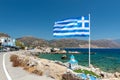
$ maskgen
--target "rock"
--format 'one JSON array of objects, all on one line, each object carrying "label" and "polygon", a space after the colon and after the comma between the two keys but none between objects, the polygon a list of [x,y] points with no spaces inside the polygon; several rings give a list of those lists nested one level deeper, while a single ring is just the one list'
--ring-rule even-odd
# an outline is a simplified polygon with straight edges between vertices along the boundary
[{"label": "rock", "polygon": [[60,58],[63,59],[67,59],[67,57],[68,56],[64,55]]},{"label": "rock", "polygon": [[114,74],[115,78],[120,78],[120,73],[116,72]]},{"label": "rock", "polygon": [[27,55],[27,53],[25,54],[14,54],[18,56],[19,61],[20,61],[23,68],[29,72],[41,75],[44,74],[55,79],[56,80],[61,80],[62,79],[62,75],[67,71],[67,68],[66,67],[59,64],[56,64],[55,62],[45,59],[40,59],[33,56],[29,56],[28,57],[29,51]]},{"label": "rock", "polygon": [[106,76],[102,73],[100,73],[100,77],[104,78]]},{"label": "rock", "polygon": [[[34,73],[40,75],[46,75],[55,79],[56,80],[62,80],[63,76],[64,75],[66,75],[65,72],[71,72],[72,77],[68,79],[65,80],[78,80],[80,79],[76,79],[73,74],[74,74],[76,73],[70,70],[68,70],[68,68],[63,63],[58,61],[56,62],[57,61],[52,61],[45,59],[38,58],[30,54],[32,54],[35,52],[24,51],[20,51],[18,52],[17,52],[11,55],[12,56],[14,57],[11,57],[11,60],[13,63],[17,61],[17,63],[20,63],[16,65],[19,66],[23,67],[26,70],[32,73]],[[103,79],[104,80],[120,80],[120,73],[116,72],[117,73],[108,73],[103,71],[98,68],[94,68],[93,64],[92,66],[91,64],[90,68],[85,67],[81,66],[80,65],[80,69],[83,69],[95,72],[96,74],[101,76],[101,80]],[[64,76],[64,77],[65,78],[66,76]]]}]

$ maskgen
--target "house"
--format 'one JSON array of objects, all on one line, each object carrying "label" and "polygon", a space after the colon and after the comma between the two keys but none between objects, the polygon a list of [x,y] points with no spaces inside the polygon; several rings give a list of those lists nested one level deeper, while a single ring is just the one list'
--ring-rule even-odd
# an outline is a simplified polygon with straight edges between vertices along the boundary
[{"label": "house", "polygon": [[15,43],[16,40],[8,37],[0,37],[0,46],[16,46]]}]

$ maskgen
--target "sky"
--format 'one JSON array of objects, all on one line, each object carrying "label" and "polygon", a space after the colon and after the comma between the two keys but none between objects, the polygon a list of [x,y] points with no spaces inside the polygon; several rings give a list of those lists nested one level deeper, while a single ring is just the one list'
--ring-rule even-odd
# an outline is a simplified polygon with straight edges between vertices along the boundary
[{"label": "sky", "polygon": [[[53,30],[54,22],[58,20],[64,19],[72,17],[87,16],[89,13],[91,16],[91,39],[95,40],[98,39],[120,39],[120,4],[119,6],[120,0],[0,0],[0,32],[3,32],[9,34],[11,37],[16,38],[22,37],[25,36],[32,36],[49,40],[51,39],[55,39],[53,36]],[[80,37],[79,37],[78,39],[85,39]]]}]

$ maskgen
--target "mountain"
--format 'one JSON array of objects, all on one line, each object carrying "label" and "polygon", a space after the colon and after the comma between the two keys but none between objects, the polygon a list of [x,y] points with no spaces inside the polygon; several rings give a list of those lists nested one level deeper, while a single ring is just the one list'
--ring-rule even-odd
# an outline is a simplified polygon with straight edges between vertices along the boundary
[{"label": "mountain", "polygon": [[[49,42],[51,46],[58,47],[75,47],[86,48],[90,47],[88,45],[88,41],[87,40],[83,40],[71,39],[61,39],[59,40],[53,40]],[[115,41],[109,40],[91,40],[91,48],[120,48],[120,44],[116,43]]]},{"label": "mountain", "polygon": [[1,33],[0,31],[0,37],[11,37],[7,34],[5,33]]},{"label": "mountain", "polygon": [[53,40],[49,41],[50,46],[55,47],[80,47],[79,44],[81,43],[83,45],[87,43],[88,42],[84,40],[70,39],[60,39],[58,40]]},{"label": "mountain", "polygon": [[[52,47],[67,48],[65,47],[70,48],[77,48],[75,47],[80,48],[88,48],[88,40],[84,40],[74,39],[65,39],[51,40],[46,40],[38,38],[31,36],[23,36],[25,37],[17,38],[16,40],[21,42],[24,43],[25,46],[32,47],[40,46],[43,47],[47,46]],[[103,39],[101,40],[91,40],[91,48],[120,48],[120,39],[112,40]],[[10,37],[8,34],[4,33],[0,33],[0,37]]]},{"label": "mountain", "polygon": [[40,46],[48,46],[48,42],[45,40],[37,38],[30,36],[24,36],[26,37],[18,38],[17,40],[24,43],[24,45],[31,47]]},{"label": "mountain", "polygon": [[103,47],[108,48],[120,48],[120,44],[119,44],[116,42],[112,40],[102,39],[104,40],[95,40],[91,42],[92,45],[96,45],[98,47],[102,47],[105,48]]},{"label": "mountain", "polygon": [[[66,48],[66,47],[69,48],[88,48],[88,41],[86,40],[70,39],[65,39],[51,40],[46,40],[37,38],[30,36],[25,36],[27,37],[18,38],[17,40],[22,42],[27,46],[35,46],[33,47],[38,46],[46,46],[53,47]],[[111,40],[107,40],[103,39],[104,40],[91,40],[91,48],[120,48],[120,44],[119,44],[115,41]]]},{"label": "mountain", "polygon": [[120,39],[117,39],[113,41],[117,42],[119,45],[120,43]]}]

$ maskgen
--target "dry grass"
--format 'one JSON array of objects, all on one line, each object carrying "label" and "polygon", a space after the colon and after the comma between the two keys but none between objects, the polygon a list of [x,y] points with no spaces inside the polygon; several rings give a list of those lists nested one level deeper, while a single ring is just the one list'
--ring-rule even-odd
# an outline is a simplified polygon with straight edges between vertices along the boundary
[{"label": "dry grass", "polygon": [[40,71],[37,70],[33,70],[35,71],[31,72],[41,76],[43,75],[43,72],[39,70]]},{"label": "dry grass", "polygon": [[28,71],[28,72],[36,74],[42,76],[43,74],[43,72],[39,70],[36,69],[36,67],[30,67],[26,66],[25,68],[24,66],[24,70]]},{"label": "dry grass", "polygon": [[11,55],[10,58],[11,63],[12,62],[16,60],[17,60],[18,56],[16,55]]},{"label": "dry grass", "polygon": [[20,61],[19,63],[18,56],[17,55],[13,55],[10,57],[10,61],[13,62],[12,66],[15,67],[21,66],[20,65]]},{"label": "dry grass", "polygon": [[24,60],[20,59],[19,58],[17,55],[11,55],[10,57],[10,61],[13,62],[12,66],[15,67],[16,67],[20,66],[24,68],[24,70],[28,71],[28,72],[36,74],[42,76],[43,74],[43,72],[39,70],[37,70],[36,66],[33,66],[31,67],[28,65],[27,64],[29,60],[27,59]]}]

